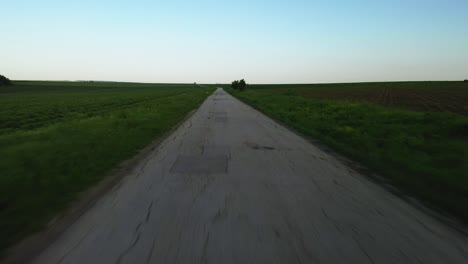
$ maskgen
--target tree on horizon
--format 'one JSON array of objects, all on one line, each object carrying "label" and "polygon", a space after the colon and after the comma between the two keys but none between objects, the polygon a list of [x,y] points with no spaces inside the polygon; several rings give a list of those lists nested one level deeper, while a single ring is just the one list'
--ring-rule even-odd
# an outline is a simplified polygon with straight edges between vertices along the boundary
[{"label": "tree on horizon", "polygon": [[0,75],[0,86],[5,86],[12,85],[12,84],[11,80],[6,77],[2,75]]},{"label": "tree on horizon", "polygon": [[234,89],[239,90],[245,90],[246,86],[246,83],[244,79],[239,80],[241,81],[237,80],[236,80],[231,83],[231,87]]}]

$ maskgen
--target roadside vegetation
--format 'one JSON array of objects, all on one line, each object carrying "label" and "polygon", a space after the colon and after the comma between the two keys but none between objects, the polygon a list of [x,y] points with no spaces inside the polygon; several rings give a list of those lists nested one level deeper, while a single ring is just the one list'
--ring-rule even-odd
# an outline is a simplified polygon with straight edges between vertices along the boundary
[{"label": "roadside vegetation", "polygon": [[192,110],[202,103],[214,89],[195,85],[86,82],[15,82],[14,86],[0,88],[0,250],[47,224],[57,213],[64,209],[76,198],[78,193],[97,183],[122,161],[131,157],[153,140],[161,136],[179,122]]},{"label": "roadside vegetation", "polygon": [[[238,98],[274,118],[306,135],[319,140],[342,154],[362,163],[387,178],[395,185],[430,205],[435,206],[456,215],[467,222],[468,218],[468,118],[465,114],[468,100],[468,88],[464,82],[442,82],[436,83],[333,84],[329,85],[250,85],[249,90],[242,92],[228,88],[225,89]],[[373,99],[372,94],[380,94],[388,99]]]}]

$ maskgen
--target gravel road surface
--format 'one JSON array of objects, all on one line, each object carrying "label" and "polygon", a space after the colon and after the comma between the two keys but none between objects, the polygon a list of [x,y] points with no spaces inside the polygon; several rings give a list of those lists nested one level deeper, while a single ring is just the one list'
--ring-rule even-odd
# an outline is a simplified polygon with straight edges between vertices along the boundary
[{"label": "gravel road surface", "polygon": [[216,263],[433,263],[468,263],[468,242],[467,237],[412,206],[327,153],[218,88],[190,118],[165,140],[123,180],[74,223],[53,243],[35,259],[32,263],[87,263]]}]

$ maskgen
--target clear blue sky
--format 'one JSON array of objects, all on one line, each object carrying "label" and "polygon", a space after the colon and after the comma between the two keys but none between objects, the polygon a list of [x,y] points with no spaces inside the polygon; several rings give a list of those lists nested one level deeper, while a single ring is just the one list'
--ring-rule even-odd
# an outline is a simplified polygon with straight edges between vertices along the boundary
[{"label": "clear blue sky", "polygon": [[171,0],[164,1],[74,0],[47,1],[0,0],[0,73],[12,79],[55,80],[101,80],[155,82],[225,82],[244,77],[249,83],[300,83],[415,80],[459,80],[468,78],[468,0],[399,0],[383,1],[377,0],[333,1],[329,0],[247,1],[193,1]]}]

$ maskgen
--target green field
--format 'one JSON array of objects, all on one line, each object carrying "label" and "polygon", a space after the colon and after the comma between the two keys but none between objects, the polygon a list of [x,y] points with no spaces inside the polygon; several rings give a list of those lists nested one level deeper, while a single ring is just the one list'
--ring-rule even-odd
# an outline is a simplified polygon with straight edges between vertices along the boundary
[{"label": "green field", "polygon": [[93,83],[69,82],[15,82],[14,86],[0,88],[0,249],[4,249],[19,239],[44,226],[50,219],[73,201],[80,192],[99,181],[122,161],[131,157],[153,140],[161,136],[179,122],[191,111],[204,101],[214,89],[195,85],[171,84],[148,84],[99,82]]},{"label": "green field", "polygon": [[325,84],[261,85],[254,85],[250,88],[257,89],[265,89],[269,92],[276,92],[283,93],[287,91],[309,98],[319,99],[342,100],[357,102],[366,102],[394,108],[402,108],[417,111],[444,112],[450,112],[468,115],[468,82],[453,82],[404,82],[382,83],[347,83]]},{"label": "green field", "polygon": [[[238,98],[274,118],[304,134],[318,140],[344,155],[358,161],[382,175],[406,192],[419,198],[427,204],[437,207],[456,215],[464,220],[468,220],[468,119],[462,110],[467,108],[465,103],[462,107],[453,107],[468,97],[468,84],[461,82],[441,82],[426,83],[332,84],[327,91],[327,85],[251,85],[243,92],[227,88],[226,90]],[[368,89],[383,89],[389,87],[401,94],[412,94],[411,89],[418,90],[424,97],[414,97],[411,101],[403,96],[401,100],[394,100],[391,107],[382,101],[375,101],[366,96],[377,92]],[[458,93],[458,99],[442,101],[432,108],[420,107],[430,103],[423,98],[432,98],[436,100],[438,93],[440,98],[446,98]]]}]

